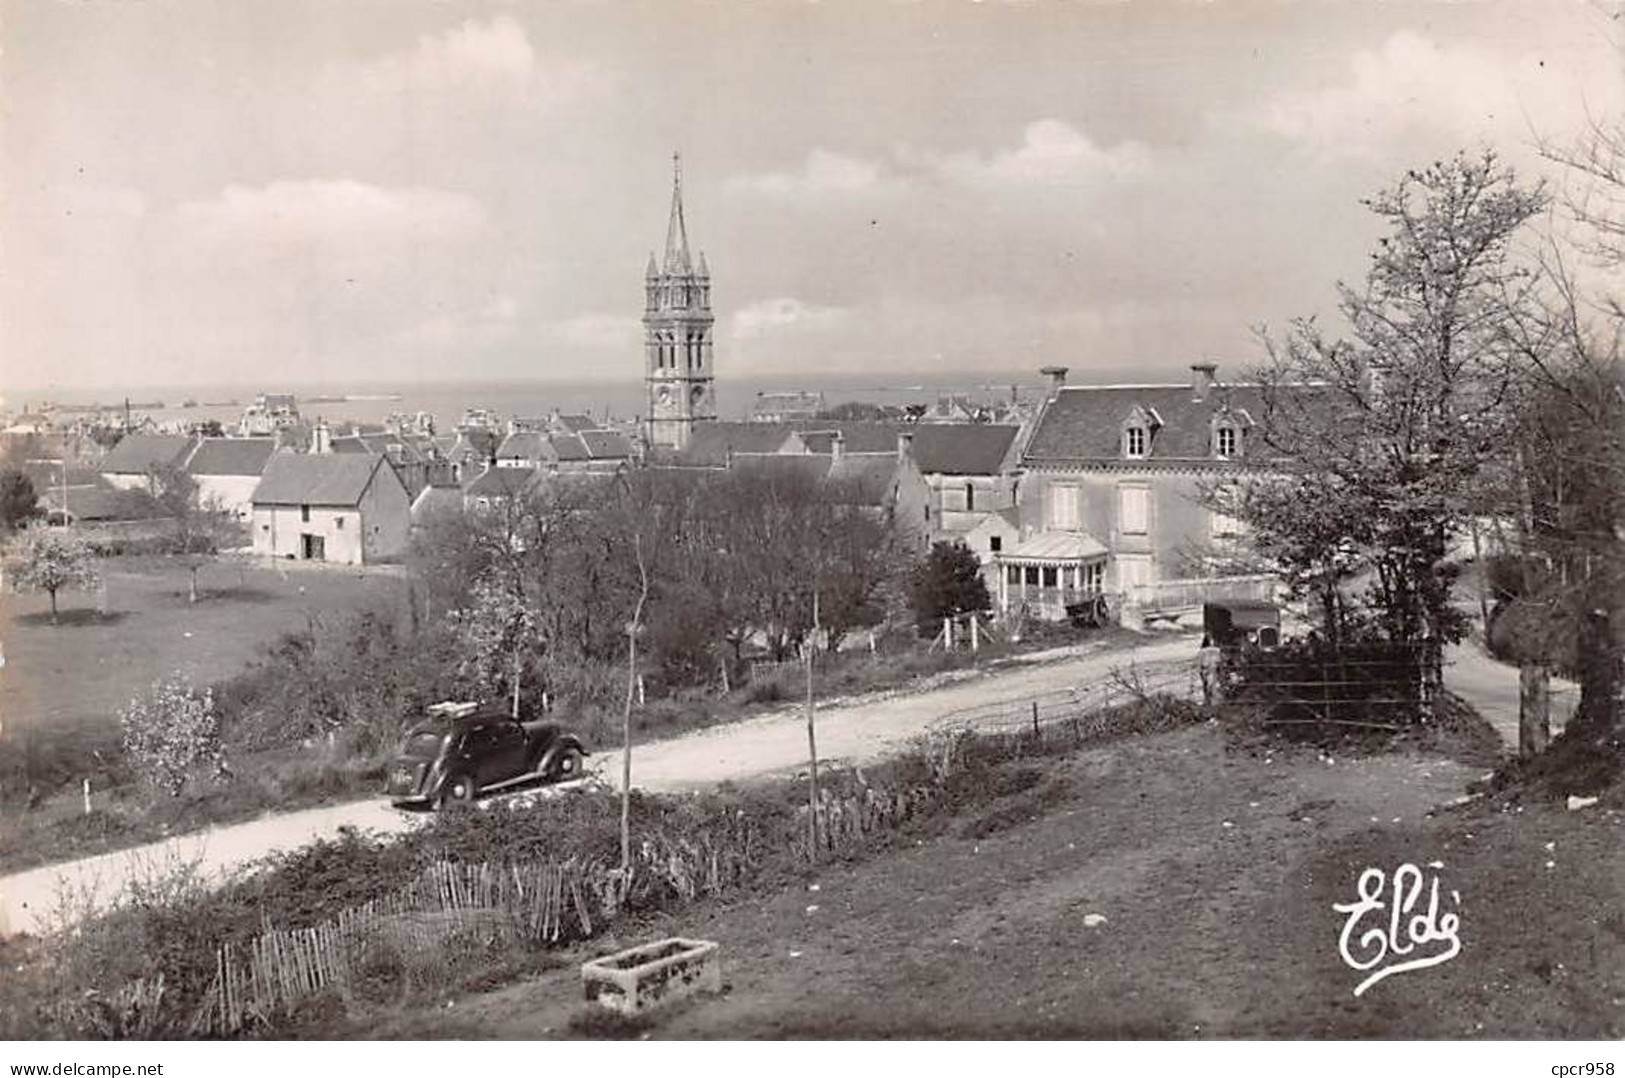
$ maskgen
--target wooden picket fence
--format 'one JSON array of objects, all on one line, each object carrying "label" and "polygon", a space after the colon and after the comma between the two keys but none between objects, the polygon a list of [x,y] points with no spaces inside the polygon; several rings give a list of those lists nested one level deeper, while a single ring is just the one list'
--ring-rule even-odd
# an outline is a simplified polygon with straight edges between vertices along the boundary
[{"label": "wooden picket fence", "polygon": [[[882,790],[868,787],[847,796],[833,796],[825,792],[820,798],[818,809],[819,826],[817,832],[821,852],[836,852],[863,844],[878,834],[898,829],[909,819],[921,813],[935,801],[941,791],[935,786],[917,785],[904,788]],[[801,841],[802,853],[809,853],[810,831],[803,824]],[[797,815],[805,822],[809,809],[803,806]]]},{"label": "wooden picket fence", "polygon": [[216,951],[216,974],[189,1026],[193,1036],[230,1035],[316,995],[331,992],[348,997],[356,972],[376,950],[388,950],[424,971],[433,970],[450,944],[461,941],[556,943],[570,936],[588,937],[607,917],[591,908],[604,902],[604,888],[589,886],[602,869],[587,870],[574,861],[500,865],[435,862],[401,891],[343,911],[323,923],[294,930],[269,927],[244,944],[228,943]]}]

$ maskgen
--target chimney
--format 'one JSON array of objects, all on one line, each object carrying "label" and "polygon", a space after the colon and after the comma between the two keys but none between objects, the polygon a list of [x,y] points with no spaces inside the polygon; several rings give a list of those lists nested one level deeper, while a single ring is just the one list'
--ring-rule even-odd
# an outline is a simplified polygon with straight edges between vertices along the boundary
[{"label": "chimney", "polygon": [[832,461],[838,461],[842,459],[844,452],[844,433],[837,429],[833,434],[831,443]]},{"label": "chimney", "polygon": [[1053,398],[1065,384],[1069,368],[1061,366],[1047,366],[1040,369],[1040,373],[1050,378],[1050,390]]},{"label": "chimney", "polygon": [[914,434],[910,431],[899,431],[897,435],[897,455],[900,463],[907,463],[913,460],[913,446]]},{"label": "chimney", "polygon": [[1217,364],[1210,362],[1191,364],[1193,401],[1202,402],[1206,400],[1216,381],[1216,374]]},{"label": "chimney", "polygon": [[317,454],[327,454],[332,452],[330,431],[324,420],[319,416],[313,431],[311,452]]}]

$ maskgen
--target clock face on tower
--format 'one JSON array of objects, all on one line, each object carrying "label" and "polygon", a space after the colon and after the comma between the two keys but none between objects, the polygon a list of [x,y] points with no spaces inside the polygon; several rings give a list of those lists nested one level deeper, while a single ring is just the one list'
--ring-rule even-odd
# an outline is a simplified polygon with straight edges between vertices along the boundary
[{"label": "clock face on tower", "polygon": [[696,385],[692,388],[691,395],[691,399],[693,403],[698,404],[704,400],[705,394],[705,387],[702,385]]},{"label": "clock face on tower", "polygon": [[663,404],[669,403],[671,399],[671,390],[669,386],[661,386],[658,390],[657,395],[658,401]]}]

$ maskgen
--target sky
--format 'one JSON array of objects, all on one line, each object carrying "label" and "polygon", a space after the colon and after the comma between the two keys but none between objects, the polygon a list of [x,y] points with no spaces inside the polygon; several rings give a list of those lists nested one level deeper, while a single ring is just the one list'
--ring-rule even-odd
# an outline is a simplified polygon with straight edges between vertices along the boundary
[{"label": "sky", "polygon": [[689,237],[712,269],[718,377],[807,377],[876,372],[1033,372],[1042,365],[1175,376],[1203,358],[1231,371],[1259,360],[1255,327],[1334,312],[1336,280],[1357,278],[1380,228],[1359,202],[1414,165],[1489,144],[1531,176],[1542,167],[1532,145],[1625,109],[1621,1],[1298,3],[649,2],[500,5],[449,0],[90,0],[0,0],[0,389],[282,384],[641,378],[642,269],[665,235],[673,151],[681,150]]}]

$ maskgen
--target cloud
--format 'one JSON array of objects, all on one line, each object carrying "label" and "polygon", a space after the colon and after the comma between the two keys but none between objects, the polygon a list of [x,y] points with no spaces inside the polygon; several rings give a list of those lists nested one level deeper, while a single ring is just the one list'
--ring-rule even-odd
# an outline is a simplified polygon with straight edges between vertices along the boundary
[{"label": "cloud", "polygon": [[729,335],[735,340],[748,340],[780,335],[785,333],[818,332],[837,328],[847,320],[849,312],[842,308],[814,305],[789,297],[779,297],[759,301],[736,311],[729,322]]},{"label": "cloud", "polygon": [[1150,168],[1150,151],[1144,144],[1127,140],[1110,147],[1101,147],[1082,132],[1060,120],[1049,118],[1034,121],[1025,126],[1021,146],[987,156],[974,153],[960,153],[937,158],[934,166],[944,177],[977,186],[1020,184],[1068,186],[1106,180],[1120,180],[1142,174]]},{"label": "cloud", "polygon": [[828,194],[849,194],[870,191],[895,182],[883,165],[815,147],[809,154],[803,166],[797,171],[742,175],[730,178],[726,185],[729,190],[753,192],[781,197]]},{"label": "cloud", "polygon": [[505,14],[483,22],[472,18],[442,33],[420,35],[415,48],[379,57],[362,65],[355,75],[363,91],[393,100],[404,97],[420,105],[438,105],[442,99],[468,93],[505,96],[544,105],[603,84],[605,77],[599,69],[582,61],[542,62],[523,25]]},{"label": "cloud", "polygon": [[196,238],[218,241],[256,241],[274,244],[333,244],[361,238],[369,241],[383,239],[412,243],[461,239],[480,231],[487,221],[481,204],[466,194],[423,188],[387,188],[347,179],[277,180],[261,187],[229,186],[213,199],[183,204],[174,211],[178,224]]},{"label": "cloud", "polygon": [[899,146],[888,161],[867,160],[820,148],[811,151],[803,165],[797,170],[735,176],[728,181],[727,189],[783,197],[850,194],[902,189],[911,179],[946,181],[952,185],[978,188],[1015,185],[1065,186],[1135,177],[1149,170],[1150,150],[1142,143],[1128,140],[1105,148],[1062,120],[1043,118],[1025,125],[1020,146],[986,155],[971,151],[932,153]]},{"label": "cloud", "polygon": [[1291,140],[1327,158],[1380,157],[1394,142],[1419,136],[1460,143],[1485,140],[1509,147],[1528,143],[1535,134],[1571,129],[1586,104],[1606,112],[1622,100],[1617,78],[1586,87],[1581,67],[1548,65],[1539,54],[1505,57],[1470,45],[1443,46],[1409,29],[1392,33],[1379,48],[1357,51],[1350,58],[1345,76],[1333,85],[1281,94],[1240,112],[1239,123]]}]

